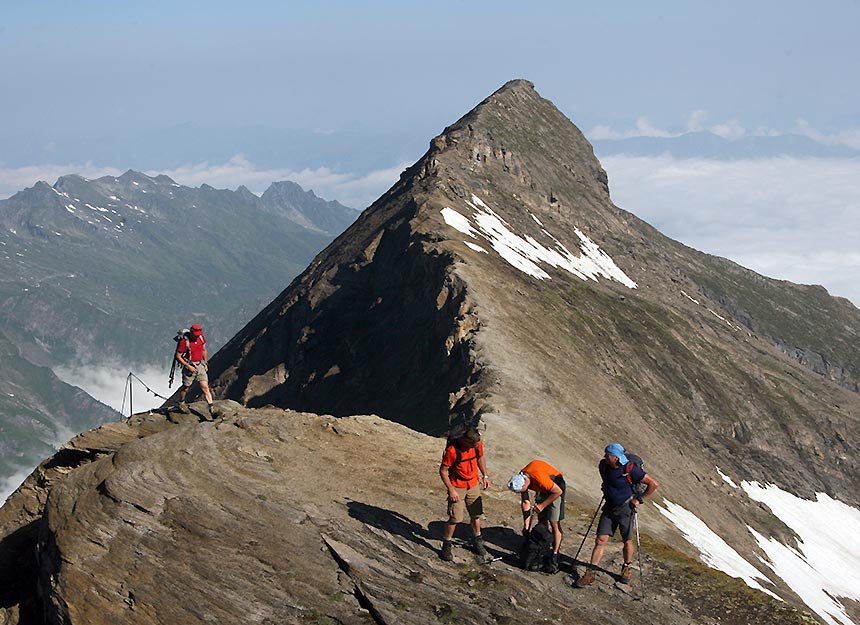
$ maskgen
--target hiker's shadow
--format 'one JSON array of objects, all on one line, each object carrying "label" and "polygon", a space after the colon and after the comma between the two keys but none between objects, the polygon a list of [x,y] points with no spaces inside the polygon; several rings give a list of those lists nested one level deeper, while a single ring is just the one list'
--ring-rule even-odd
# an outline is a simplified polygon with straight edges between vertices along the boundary
[{"label": "hiker's shadow", "polygon": [[430,550],[435,550],[429,541],[433,538],[431,533],[421,525],[398,512],[385,509],[358,501],[348,501],[346,505],[350,516],[365,524],[396,534]]}]

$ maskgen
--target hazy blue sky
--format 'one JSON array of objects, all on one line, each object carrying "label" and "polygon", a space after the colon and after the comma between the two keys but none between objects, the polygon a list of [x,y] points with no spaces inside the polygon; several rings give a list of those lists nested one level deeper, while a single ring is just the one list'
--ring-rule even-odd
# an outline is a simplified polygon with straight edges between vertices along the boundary
[{"label": "hazy blue sky", "polygon": [[656,2],[579,3],[566,1],[512,2],[503,0],[256,2],[201,1],[128,3],[95,1],[3,2],[0,32],[0,81],[6,94],[0,102],[0,120],[12,126],[61,130],[71,125],[93,128],[156,127],[186,122],[209,124],[257,123],[285,128],[339,129],[352,127],[437,129],[511,78],[526,77],[579,124],[629,125],[643,115],[659,126],[680,126],[693,111],[706,110],[717,119],[735,118],[747,125],[789,128],[801,117],[823,131],[857,125],[858,82],[852,77],[860,59],[860,5],[850,1]]},{"label": "hazy blue sky", "polygon": [[[528,78],[594,141],[641,137],[672,137],[688,131],[707,131],[735,141],[800,133],[820,146],[860,149],[860,42],[860,5],[857,1],[599,2],[474,0],[424,2],[388,1],[122,2],[33,0],[0,2],[0,197],[70,172],[91,176],[133,169],[167,173],[183,183],[232,187],[243,184],[260,193],[272,180],[290,178],[323,196],[362,208],[381,193],[425,150],[431,138],[511,78]],[[860,167],[858,158],[756,155],[755,145],[739,159],[669,158],[659,152],[629,159],[614,152],[603,157],[615,201],[679,240],[776,277],[820,283],[860,304],[860,289],[850,277],[860,274]]]}]

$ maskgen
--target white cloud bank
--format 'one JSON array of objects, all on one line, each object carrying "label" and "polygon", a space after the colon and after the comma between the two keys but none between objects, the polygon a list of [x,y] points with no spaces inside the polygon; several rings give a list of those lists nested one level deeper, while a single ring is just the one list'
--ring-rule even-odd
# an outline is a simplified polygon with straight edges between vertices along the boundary
[{"label": "white cloud bank", "polygon": [[[822,284],[834,295],[845,296],[860,306],[860,285],[853,276],[860,275],[860,252],[855,243],[860,237],[860,160],[821,158],[769,158],[729,161],[651,157],[609,156],[601,161],[608,172],[613,201],[655,226],[667,235],[702,251],[723,256],[765,275],[804,284]],[[407,163],[361,175],[334,171],[328,168],[296,170],[285,169],[260,169],[242,156],[235,156],[224,164],[197,163],[170,170],[145,172],[151,175],[163,173],[190,187],[206,183],[218,188],[234,188],[242,184],[259,194],[273,181],[292,180],[326,199],[335,199],[351,207],[364,208],[394,184]],[[98,168],[90,163],[82,165],[50,166],[0,169],[0,198],[10,195],[42,179],[52,182],[59,176],[76,172],[88,178],[122,173],[115,167]],[[693,112],[687,123],[689,130],[704,127],[705,111]],[[644,120],[638,131],[653,132]],[[851,130],[841,133],[850,138]]]},{"label": "white cloud bank", "polygon": [[775,158],[729,161],[698,159],[675,159],[669,156],[651,157],[610,156],[602,160],[608,173],[613,201],[653,225],[666,235],[705,252],[725,257],[766,276],[804,284],[822,284],[832,294],[847,297],[860,307],[860,286],[855,277],[860,274],[860,218],[860,160],[823,158]]},{"label": "white cloud bank", "polygon": [[[103,363],[54,368],[54,373],[64,382],[79,387],[98,400],[120,412],[125,416],[129,416],[130,403],[127,390],[127,383],[129,371],[126,363]],[[181,385],[181,374],[177,372],[172,388],[168,388],[169,368],[155,365],[136,367],[132,373],[140,379],[132,379],[131,395],[131,407],[134,413],[143,412],[161,406],[164,401],[153,393],[169,398]]]}]

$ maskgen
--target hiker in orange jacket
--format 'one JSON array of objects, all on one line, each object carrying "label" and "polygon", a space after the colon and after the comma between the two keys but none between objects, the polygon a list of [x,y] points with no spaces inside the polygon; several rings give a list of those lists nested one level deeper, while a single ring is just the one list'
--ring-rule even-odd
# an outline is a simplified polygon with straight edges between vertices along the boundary
[{"label": "hiker in orange jacket", "polygon": [[[545,570],[549,573],[557,573],[559,566],[558,557],[563,535],[560,523],[564,518],[565,493],[566,487],[562,473],[543,460],[533,460],[518,473],[511,478],[508,484],[510,490],[521,494],[523,521],[523,534],[529,533],[533,520],[533,512],[537,513],[538,521],[549,525],[553,535],[553,552]],[[528,491],[535,491],[535,502],[531,504]]]},{"label": "hiker in orange jacket", "polygon": [[490,480],[487,471],[483,447],[479,432],[473,428],[469,428],[459,437],[448,440],[439,469],[440,477],[448,492],[448,520],[444,530],[442,546],[439,557],[446,561],[453,561],[452,540],[457,524],[463,520],[464,510],[468,511],[473,535],[473,547],[476,554],[483,559],[489,558],[481,534],[480,518],[483,512],[480,484],[484,489],[489,488]]}]

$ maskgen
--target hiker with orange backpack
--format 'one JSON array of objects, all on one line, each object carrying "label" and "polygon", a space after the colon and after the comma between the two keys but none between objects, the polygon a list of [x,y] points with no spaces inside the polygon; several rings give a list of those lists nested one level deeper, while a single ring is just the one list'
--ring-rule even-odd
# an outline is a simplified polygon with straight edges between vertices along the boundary
[{"label": "hiker with orange backpack", "polygon": [[[605,502],[598,524],[596,539],[589,565],[583,575],[573,583],[576,587],[583,588],[594,582],[593,569],[597,567],[603,556],[605,547],[610,537],[619,529],[623,543],[622,551],[623,563],[618,581],[625,584],[631,581],[634,550],[632,535],[638,506],[659,487],[658,482],[646,473],[641,466],[641,460],[634,462],[626,454],[624,447],[617,443],[606,446],[604,457],[600,462],[598,467],[602,480],[602,489]],[[640,494],[637,485],[645,485]]]},{"label": "hiker with orange backpack", "polygon": [[486,490],[490,484],[480,433],[474,428],[468,428],[459,436],[448,440],[439,469],[439,474],[448,494],[448,520],[444,529],[442,547],[440,553],[441,560],[453,561],[452,540],[457,524],[463,520],[464,511],[468,511],[473,537],[473,547],[476,554],[483,559],[487,559],[488,555],[481,536],[480,518],[483,514],[481,490],[479,486]]},{"label": "hiker with orange backpack", "polygon": [[176,361],[182,366],[182,385],[179,392],[179,408],[182,413],[189,413],[189,408],[184,400],[193,382],[197,381],[208,404],[210,415],[216,416],[220,413],[214,405],[208,382],[208,352],[206,346],[206,342],[201,325],[196,323],[191,326],[189,331],[178,341],[175,356]]}]

